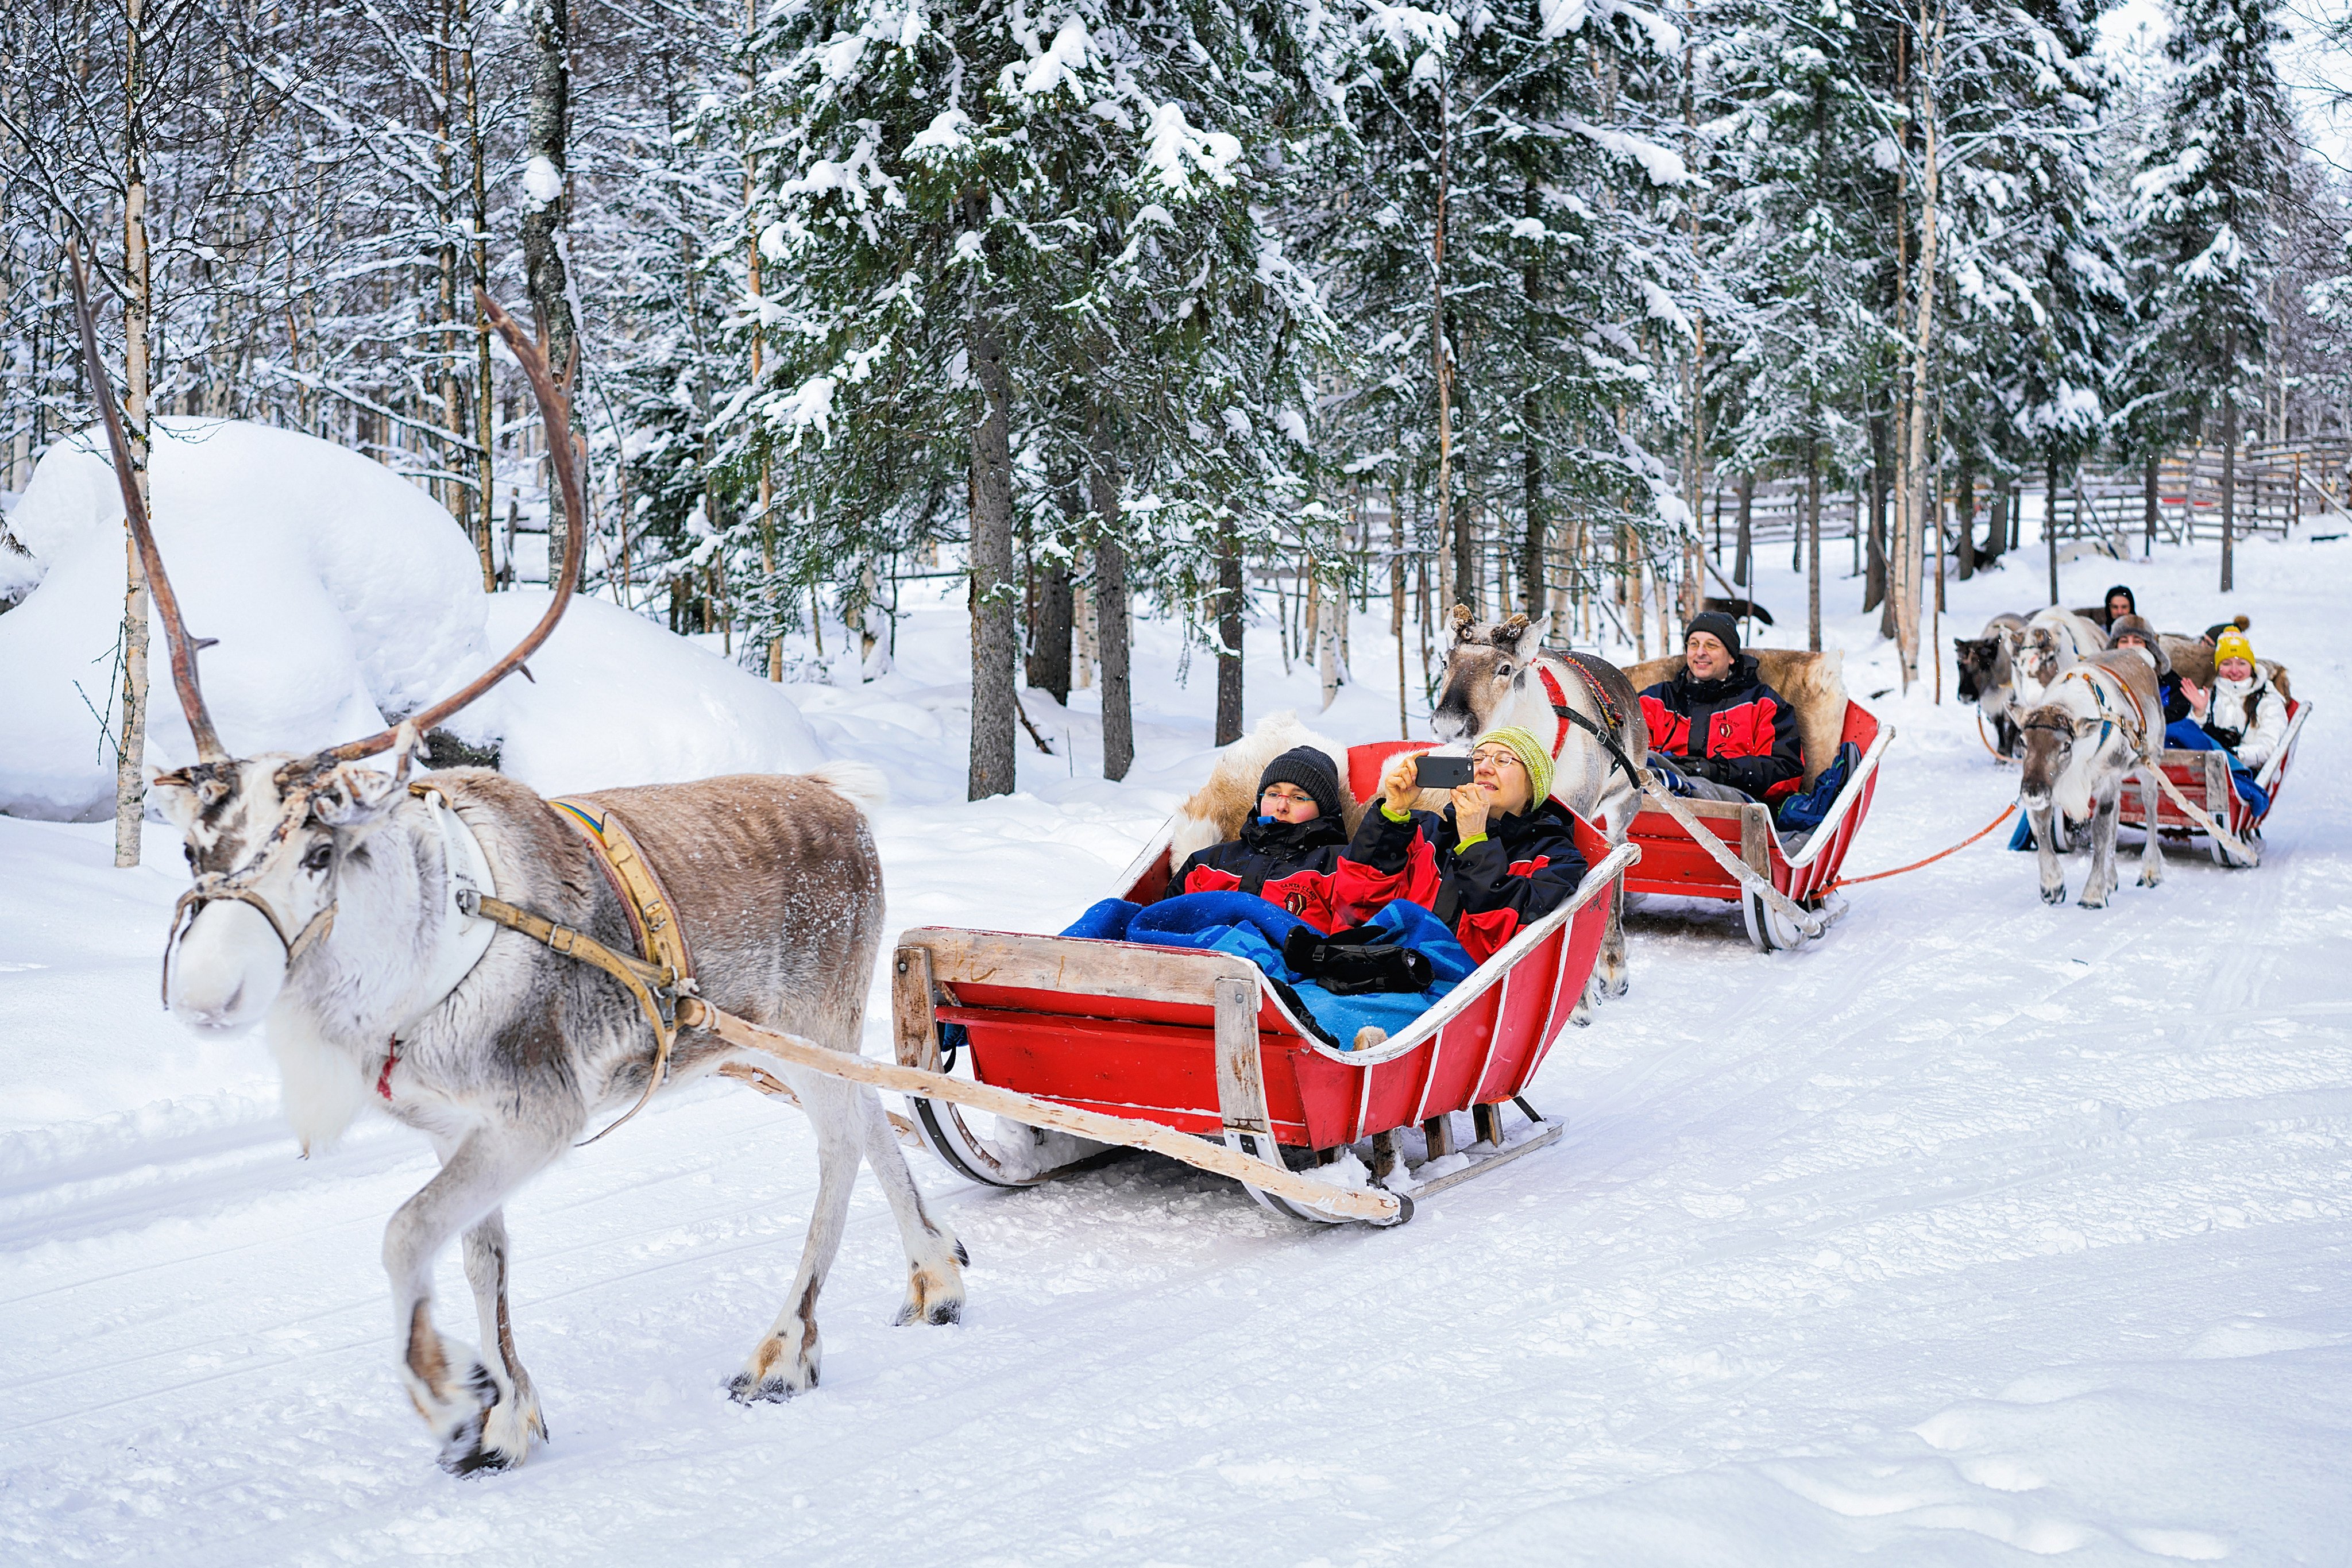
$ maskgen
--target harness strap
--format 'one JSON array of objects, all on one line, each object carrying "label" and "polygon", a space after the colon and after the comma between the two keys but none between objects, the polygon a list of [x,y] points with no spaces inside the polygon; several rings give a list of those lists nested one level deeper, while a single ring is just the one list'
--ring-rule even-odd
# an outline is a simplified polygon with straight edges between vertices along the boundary
[{"label": "harness strap", "polygon": [[1614,766],[1622,770],[1638,791],[1643,785],[1642,776],[1613,733],[1622,721],[1595,679],[1571,654],[1558,657],[1576,671],[1591,698],[1611,723],[1605,730],[1570,705],[1564,690],[1548,666],[1539,662],[1536,668],[1543,682],[1558,723],[1550,754],[1556,761],[1565,746],[1571,724],[1589,731],[1609,752]]},{"label": "harness strap", "polygon": [[615,884],[643,955],[657,966],[666,966],[670,972],[669,984],[690,977],[694,972],[690,952],[664,887],[618,814],[572,797],[554,797],[549,802],[565,820],[581,829],[599,853],[600,860]]}]

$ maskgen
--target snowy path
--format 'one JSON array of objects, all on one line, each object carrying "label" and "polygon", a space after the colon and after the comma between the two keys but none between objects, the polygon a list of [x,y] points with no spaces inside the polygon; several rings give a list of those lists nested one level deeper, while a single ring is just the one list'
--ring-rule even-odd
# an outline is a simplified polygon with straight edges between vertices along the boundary
[{"label": "snowy path", "polygon": [[[2340,684],[2319,676],[2347,543],[2245,551],[2256,642],[2322,704],[2254,874],[2175,854],[2162,889],[2123,888],[2104,913],[2038,903],[2029,860],[1990,841],[1926,871],[1853,891],[1853,912],[1813,952],[1760,958],[1728,913],[1649,910],[1634,922],[1635,992],[1555,1049],[1532,1098],[1570,1128],[1555,1148],[1433,1202],[1402,1231],[1301,1231],[1211,1177],[1138,1157],[1021,1194],[964,1188],[922,1155],[915,1169],[973,1252],[969,1321],[958,1330],[890,1330],[902,1262],[870,1181],[824,1301],[825,1384],[793,1406],[737,1410],[719,1388],[781,1303],[814,1189],[813,1146],[798,1116],[715,1087],[651,1110],[625,1136],[576,1153],[511,1205],[519,1342],[546,1399],[554,1444],[520,1473],[463,1485],[441,1477],[395,1380],[377,1247],[383,1218],[430,1170],[410,1135],[377,1121],[308,1165],[273,1121],[260,1046],[196,1047],[152,1013],[152,943],[178,857],[159,838],[139,888],[104,880],[102,831],[0,822],[0,866],[73,889],[70,920],[0,892],[0,1083],[10,1094],[0,1158],[0,1554],[24,1562],[751,1561],[1034,1563],[1397,1562],[1442,1556],[1606,1563],[1815,1563],[1869,1552],[1908,1563],[2345,1561],[2351,1453],[2352,813]],[[1166,806],[1191,742],[1167,733],[1149,787],[1069,786],[982,807],[908,804],[884,818],[896,919],[1051,927],[1095,895]],[[1874,703],[1903,731],[1852,870],[1915,859],[1984,823],[2011,793],[1962,713],[1920,693]],[[2204,553],[2124,573],[2166,626],[2202,624]],[[2025,561],[1990,581],[1955,586],[1946,636],[2034,593]],[[34,1101],[62,1062],[98,1076],[101,1124]],[[1858,696],[1891,683],[1885,656],[1855,652],[1848,679]],[[170,1058],[171,1102],[140,1098],[141,1054]],[[2071,603],[2107,580],[2092,565],[2066,571]],[[1764,597],[1801,622],[1799,591],[1780,578]],[[454,1258],[441,1289],[469,1328]]]}]

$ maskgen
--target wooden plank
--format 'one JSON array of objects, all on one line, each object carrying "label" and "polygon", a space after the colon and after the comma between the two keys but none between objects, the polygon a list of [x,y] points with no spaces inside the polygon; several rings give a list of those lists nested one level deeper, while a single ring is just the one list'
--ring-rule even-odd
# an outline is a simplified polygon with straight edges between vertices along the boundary
[{"label": "wooden plank", "polygon": [[907,1095],[944,1101],[1100,1142],[1147,1150],[1243,1183],[1337,1218],[1392,1225],[1402,1218],[1402,1204],[1395,1194],[1371,1188],[1339,1188],[1240,1152],[1152,1123],[1086,1111],[984,1085],[828,1049],[798,1037],[766,1029],[709,1006],[698,997],[683,998],[677,1013],[682,1026],[705,1028],[733,1047],[770,1055],[815,1071]]},{"label": "wooden plank", "polygon": [[1504,1145],[1502,1103],[1477,1103],[1471,1108],[1476,1141],[1489,1144],[1499,1151]]},{"label": "wooden plank", "polygon": [[1442,1113],[1426,1119],[1423,1124],[1427,1149],[1426,1158],[1432,1160],[1453,1154],[1459,1151],[1449,1113]]},{"label": "wooden plank", "polygon": [[1215,982],[1214,1026],[1219,1101],[1223,1123],[1230,1131],[1272,1135],[1264,1084],[1260,1038],[1257,1025],[1257,987],[1255,982],[1225,977]]},{"label": "wooden plank", "polygon": [[1474,1179],[1537,1150],[1558,1141],[1564,1131],[1564,1123],[1555,1121],[1542,1124],[1542,1130],[1496,1153],[1478,1160],[1464,1169],[1407,1189],[1417,1203],[1448,1188]]},{"label": "wooden plank", "polygon": [[894,955],[892,987],[893,1030],[897,1061],[902,1066],[935,1072],[940,1069],[940,1051],[934,1011],[934,978],[929,952],[920,945],[901,944]]},{"label": "wooden plank", "polygon": [[1772,832],[1766,809],[1761,805],[1747,805],[1740,807],[1740,852],[1743,861],[1753,870],[1769,880],[1771,871],[1769,845]]},{"label": "wooden plank", "polygon": [[1259,972],[1245,960],[1225,953],[1150,949],[1129,944],[943,928],[919,928],[901,934],[900,952],[913,945],[929,951],[935,982],[945,984],[977,984],[1149,1001],[1213,1005],[1214,984],[1222,978],[1240,978],[1256,984]]}]

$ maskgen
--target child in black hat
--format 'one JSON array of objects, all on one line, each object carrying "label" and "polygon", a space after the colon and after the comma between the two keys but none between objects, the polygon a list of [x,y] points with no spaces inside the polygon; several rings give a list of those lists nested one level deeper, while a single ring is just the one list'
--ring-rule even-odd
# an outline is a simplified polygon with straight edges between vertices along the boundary
[{"label": "child in black hat", "polygon": [[1262,773],[1256,808],[1236,839],[1208,847],[1193,854],[1171,875],[1163,898],[1190,893],[1238,890],[1262,896],[1321,930],[1331,929],[1330,879],[1347,841],[1337,773],[1333,761],[1317,748],[1301,746],[1277,756]]}]

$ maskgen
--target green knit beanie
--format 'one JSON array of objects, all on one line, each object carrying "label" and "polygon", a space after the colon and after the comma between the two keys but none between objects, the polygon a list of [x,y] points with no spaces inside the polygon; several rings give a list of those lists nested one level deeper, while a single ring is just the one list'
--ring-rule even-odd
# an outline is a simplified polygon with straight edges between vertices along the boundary
[{"label": "green knit beanie", "polygon": [[1554,761],[1549,751],[1534,733],[1523,727],[1507,726],[1491,730],[1479,736],[1473,744],[1473,750],[1492,743],[1507,746],[1517,756],[1528,773],[1530,783],[1530,810],[1550,795],[1554,771]]}]

